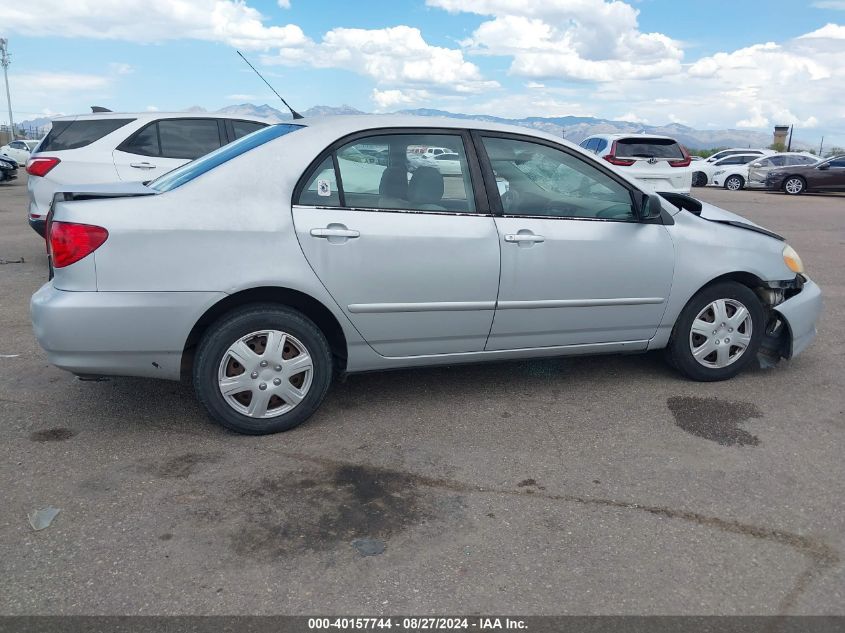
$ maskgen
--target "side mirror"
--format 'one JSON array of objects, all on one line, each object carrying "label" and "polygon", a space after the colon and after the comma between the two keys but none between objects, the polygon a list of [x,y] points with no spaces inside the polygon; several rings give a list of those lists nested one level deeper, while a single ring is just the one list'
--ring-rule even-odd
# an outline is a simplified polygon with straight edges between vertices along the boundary
[{"label": "side mirror", "polygon": [[660,195],[641,193],[640,203],[638,209],[639,219],[643,221],[652,220],[659,218],[662,212],[662,205]]},{"label": "side mirror", "polygon": [[751,165],[751,166],[757,168],[762,167],[762,163],[758,162],[756,162]]},{"label": "side mirror", "polygon": [[826,170],[830,168],[830,164],[829,163],[825,163],[818,166],[817,169],[822,170]]}]

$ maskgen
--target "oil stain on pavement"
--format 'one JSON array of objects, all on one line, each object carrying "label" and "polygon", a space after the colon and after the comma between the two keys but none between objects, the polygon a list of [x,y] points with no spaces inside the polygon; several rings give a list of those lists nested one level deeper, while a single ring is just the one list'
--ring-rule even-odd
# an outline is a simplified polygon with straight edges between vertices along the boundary
[{"label": "oil stain on pavement", "polygon": [[742,429],[738,425],[748,420],[763,417],[759,409],[752,403],[727,401],[716,398],[709,398],[686,396],[682,397],[672,397],[667,400],[667,405],[674,416],[676,425],[689,433],[725,446],[756,446],[760,443],[758,437]]},{"label": "oil stain on pavement", "polygon": [[67,428],[62,427],[56,428],[44,429],[32,432],[29,436],[30,441],[43,443],[44,442],[52,442],[68,440],[78,434],[74,430]]},{"label": "oil stain on pavement", "polygon": [[302,476],[292,474],[265,478],[253,483],[228,502],[239,506],[234,516],[240,516],[239,524],[232,536],[232,548],[236,554],[265,560],[281,558],[300,551],[327,551],[360,539],[383,541],[395,533],[433,518],[437,511],[437,503],[431,502],[420,488],[425,482],[410,474],[364,465],[339,465],[325,467]]}]

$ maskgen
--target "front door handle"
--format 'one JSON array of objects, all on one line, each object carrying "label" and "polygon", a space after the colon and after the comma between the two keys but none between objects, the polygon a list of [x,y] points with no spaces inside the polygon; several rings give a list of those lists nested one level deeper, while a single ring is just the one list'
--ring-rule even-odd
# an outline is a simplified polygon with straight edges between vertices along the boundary
[{"label": "front door handle", "polygon": [[516,234],[507,234],[503,237],[505,242],[514,243],[539,243],[544,242],[544,236],[538,235],[531,233],[520,233]]},{"label": "front door handle", "polygon": [[142,162],[138,163],[130,163],[130,167],[134,167],[132,168],[147,170],[156,168],[156,165],[152,164],[148,162]]}]

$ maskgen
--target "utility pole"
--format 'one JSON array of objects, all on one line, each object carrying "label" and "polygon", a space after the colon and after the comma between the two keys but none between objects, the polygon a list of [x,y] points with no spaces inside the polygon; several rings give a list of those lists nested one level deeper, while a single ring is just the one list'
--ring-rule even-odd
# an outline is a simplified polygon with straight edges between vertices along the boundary
[{"label": "utility pole", "polygon": [[790,126],[790,128],[789,139],[787,148],[787,152],[791,152],[792,137],[794,128],[794,124]]},{"label": "utility pole", "polygon": [[11,142],[15,140],[15,131],[12,110],[9,86],[8,77],[8,67],[10,63],[10,59],[7,50],[8,40],[0,37],[0,65],[2,65],[4,74],[9,118],[10,138]]},{"label": "utility pole", "polygon": [[822,157],[822,153],[824,138],[824,136],[822,136],[819,148],[819,152],[818,155],[821,160]]}]

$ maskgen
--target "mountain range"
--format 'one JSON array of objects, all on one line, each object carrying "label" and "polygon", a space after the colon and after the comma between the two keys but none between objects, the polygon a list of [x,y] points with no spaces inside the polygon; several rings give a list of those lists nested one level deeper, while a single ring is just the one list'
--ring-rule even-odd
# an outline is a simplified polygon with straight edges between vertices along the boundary
[{"label": "mountain range", "polygon": [[[649,125],[635,122],[576,116],[507,118],[484,115],[456,113],[434,109],[421,108],[399,111],[395,113],[419,116],[443,116],[461,119],[481,120],[534,128],[577,143],[594,134],[633,133],[643,133],[670,136],[691,149],[709,149],[719,147],[768,147],[772,142],[772,134],[758,131],[730,129],[716,130],[701,130],[677,123],[662,125]],[[221,108],[218,112],[246,116],[260,117],[272,122],[291,121],[291,115],[267,104],[259,105],[244,103]],[[306,117],[365,113],[348,105],[334,106],[317,105],[300,113]],[[24,127],[42,128],[50,125],[50,118],[40,118],[20,123]],[[809,149],[811,145],[795,139],[793,149]],[[192,112],[207,112],[200,106],[193,106],[185,110]]]}]

